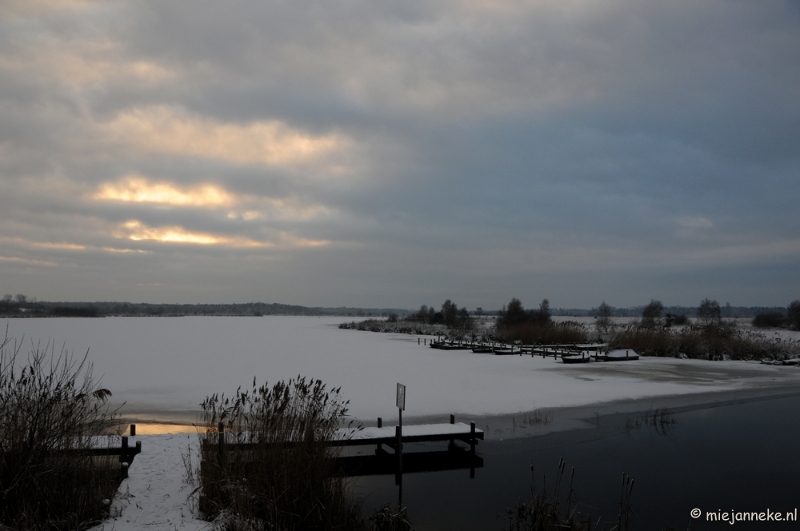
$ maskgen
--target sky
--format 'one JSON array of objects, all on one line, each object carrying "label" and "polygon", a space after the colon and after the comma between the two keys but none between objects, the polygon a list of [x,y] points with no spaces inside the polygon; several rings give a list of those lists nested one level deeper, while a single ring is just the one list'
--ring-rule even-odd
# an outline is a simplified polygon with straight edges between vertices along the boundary
[{"label": "sky", "polygon": [[737,305],[785,305],[800,297],[800,8],[798,0],[604,0],[255,1],[141,0],[0,0],[0,291],[51,301],[118,301],[168,303],[275,302],[304,305],[415,308],[451,299],[462,307],[498,308],[515,296],[530,308],[546,297],[553,307],[636,306],[657,298],[667,305],[697,305],[704,297]]}]

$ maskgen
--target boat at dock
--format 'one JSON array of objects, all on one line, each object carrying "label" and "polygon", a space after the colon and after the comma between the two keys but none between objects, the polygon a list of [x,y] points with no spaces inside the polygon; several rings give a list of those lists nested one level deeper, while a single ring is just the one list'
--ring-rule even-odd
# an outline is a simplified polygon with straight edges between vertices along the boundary
[{"label": "boat at dock", "polygon": [[577,355],[576,353],[572,355],[562,355],[561,359],[563,363],[569,364],[584,363],[588,363],[594,360],[593,358],[584,354]]},{"label": "boat at dock", "polygon": [[620,349],[616,350],[613,350],[606,353],[605,358],[606,361],[623,361],[638,360],[640,356],[634,351],[630,349]]},{"label": "boat at dock", "polygon": [[467,350],[471,348],[471,345],[466,343],[460,343],[448,341],[440,341],[436,342],[431,342],[429,347],[444,350]]},{"label": "boat at dock", "polygon": [[521,349],[516,347],[494,347],[493,351],[495,355],[518,355],[522,353]]},{"label": "boat at dock", "polygon": [[481,353],[488,354],[493,353],[493,346],[489,345],[480,345],[476,346],[472,346],[472,352],[475,353]]}]

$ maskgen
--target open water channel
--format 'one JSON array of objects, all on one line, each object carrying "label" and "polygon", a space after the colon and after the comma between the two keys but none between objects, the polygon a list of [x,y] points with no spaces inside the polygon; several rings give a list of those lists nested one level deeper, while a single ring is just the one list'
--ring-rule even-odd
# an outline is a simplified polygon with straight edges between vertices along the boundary
[{"label": "open water channel", "polygon": [[[800,522],[753,521],[709,521],[707,513],[713,512],[722,520],[725,512],[793,512],[800,507],[800,395],[712,407],[671,415],[673,422],[648,428],[644,415],[620,414],[598,417],[590,428],[533,437],[483,441],[478,452],[485,462],[471,480],[469,470],[408,474],[403,476],[403,502],[417,530],[451,529],[468,530],[508,529],[506,510],[518,502],[529,500],[533,483],[540,491],[545,481],[551,497],[560,458],[567,462],[561,488],[562,505],[567,493],[571,471],[575,467],[574,489],[580,512],[595,522],[602,516],[605,529],[617,524],[623,472],[635,479],[631,497],[630,529],[797,529]],[[397,504],[399,491],[392,476],[358,478],[352,488],[364,502],[366,513],[387,501]],[[442,444],[406,446],[405,451],[432,450]],[[700,518],[692,518],[691,510],[700,509]]]}]

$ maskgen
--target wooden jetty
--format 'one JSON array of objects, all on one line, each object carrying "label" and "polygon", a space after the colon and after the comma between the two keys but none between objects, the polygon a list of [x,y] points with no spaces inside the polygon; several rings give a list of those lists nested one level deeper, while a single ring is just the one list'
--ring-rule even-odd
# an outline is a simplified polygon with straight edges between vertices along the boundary
[{"label": "wooden jetty", "polygon": [[[132,463],[136,455],[140,454],[142,450],[142,445],[141,441],[136,441],[134,446],[130,446],[128,436],[121,436],[121,447],[95,446],[89,448],[67,449],[58,451],[60,455],[72,457],[79,456],[92,457],[113,456],[117,456],[121,465],[120,472],[120,479],[128,478],[128,468]],[[131,435],[135,435],[135,424],[131,424]]]},{"label": "wooden jetty", "polygon": [[[474,469],[483,467],[483,460],[475,455],[475,448],[479,441],[484,439],[484,431],[476,427],[474,422],[468,424],[455,422],[454,415],[450,415],[450,423],[383,427],[381,418],[378,419],[378,426],[358,429],[345,428],[337,430],[332,438],[323,442],[330,447],[376,446],[375,456],[356,456],[336,457],[335,461],[343,466],[346,473],[353,475],[397,474],[439,470],[470,469],[470,477],[474,477]],[[221,461],[227,452],[248,451],[258,445],[253,443],[230,443],[225,440],[224,424],[219,423],[216,441],[206,439],[202,441],[203,455],[216,453]],[[403,445],[411,443],[436,442],[448,441],[447,451],[403,453]],[[469,450],[456,446],[455,441],[460,441],[469,445]],[[289,441],[277,444],[291,446],[296,443]],[[392,454],[383,449],[384,445],[392,449]]]},{"label": "wooden jetty", "polygon": [[453,442],[457,440],[462,441],[473,446],[480,440],[484,440],[484,432],[476,427],[474,421],[468,425],[464,423],[449,423],[403,426],[401,440],[398,441],[399,426],[383,427],[381,421],[379,427],[369,427],[358,430],[346,429],[340,429],[332,440],[326,443],[331,446],[340,446],[375,445],[379,447],[384,444],[394,449],[398,444],[443,441]]}]

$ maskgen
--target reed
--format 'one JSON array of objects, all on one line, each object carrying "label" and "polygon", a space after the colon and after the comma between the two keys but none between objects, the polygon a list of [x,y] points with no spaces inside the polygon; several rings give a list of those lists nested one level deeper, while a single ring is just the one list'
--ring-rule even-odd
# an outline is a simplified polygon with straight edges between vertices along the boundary
[{"label": "reed", "polygon": [[341,398],[339,388],[327,390],[322,381],[298,377],[287,382],[258,386],[254,378],[251,390],[242,391],[240,387],[232,397],[214,394],[206,398],[202,404],[201,436],[201,461],[199,473],[199,508],[206,519],[214,521],[216,529],[228,531],[370,529],[404,529],[405,510],[381,510],[370,519],[363,518],[360,506],[350,499],[345,481],[334,467],[334,459],[340,451],[325,444],[345,421],[349,403]]},{"label": "reed", "polygon": [[543,476],[543,489],[537,489],[535,479],[534,468],[531,464],[532,483],[531,488],[531,499],[527,502],[520,502],[515,508],[507,510],[509,531],[547,531],[562,530],[581,531],[585,529],[587,522],[578,510],[576,496],[573,485],[575,471],[573,467],[569,478],[570,482],[563,500],[560,491],[565,469],[565,461],[561,457],[557,470],[555,486],[551,494],[547,490],[546,476]]},{"label": "reed", "polygon": [[727,359],[782,359],[800,354],[800,342],[768,337],[762,333],[739,329],[733,322],[723,322],[718,324],[706,326],[692,326],[679,329],[667,328],[646,328],[635,325],[631,325],[618,329],[609,342],[611,348],[630,348],[644,355],[720,360]]},{"label": "reed", "polygon": [[106,516],[121,476],[120,461],[112,457],[92,457],[80,455],[81,451],[92,447],[96,437],[112,425],[115,412],[108,409],[107,398],[112,394],[95,382],[86,356],[76,358],[64,348],[57,352],[52,342],[42,346],[32,342],[27,356],[21,356],[22,341],[14,341],[6,335],[0,347],[0,522],[3,529],[47,530],[54,529],[82,529],[99,522]]},{"label": "reed", "polygon": [[524,344],[572,344],[587,343],[589,335],[589,329],[583,324],[570,321],[558,322],[546,321],[548,322],[529,322],[501,327],[497,332],[498,339],[508,342],[519,341]]},{"label": "reed", "polygon": [[[547,475],[542,475],[543,487],[537,490],[534,469],[531,464],[531,499],[527,502],[520,502],[516,507],[507,510],[508,524],[508,531],[587,531],[605,529],[612,531],[627,531],[630,526],[630,518],[633,513],[631,500],[634,482],[631,477],[623,472],[619,505],[620,509],[615,521],[604,520],[600,517],[593,521],[590,512],[585,516],[579,511],[577,497],[574,487],[575,470],[573,466],[569,478],[569,484],[565,485],[565,470],[566,464],[562,456],[559,462],[552,492],[547,491]],[[566,487],[562,496],[562,485]]]}]

